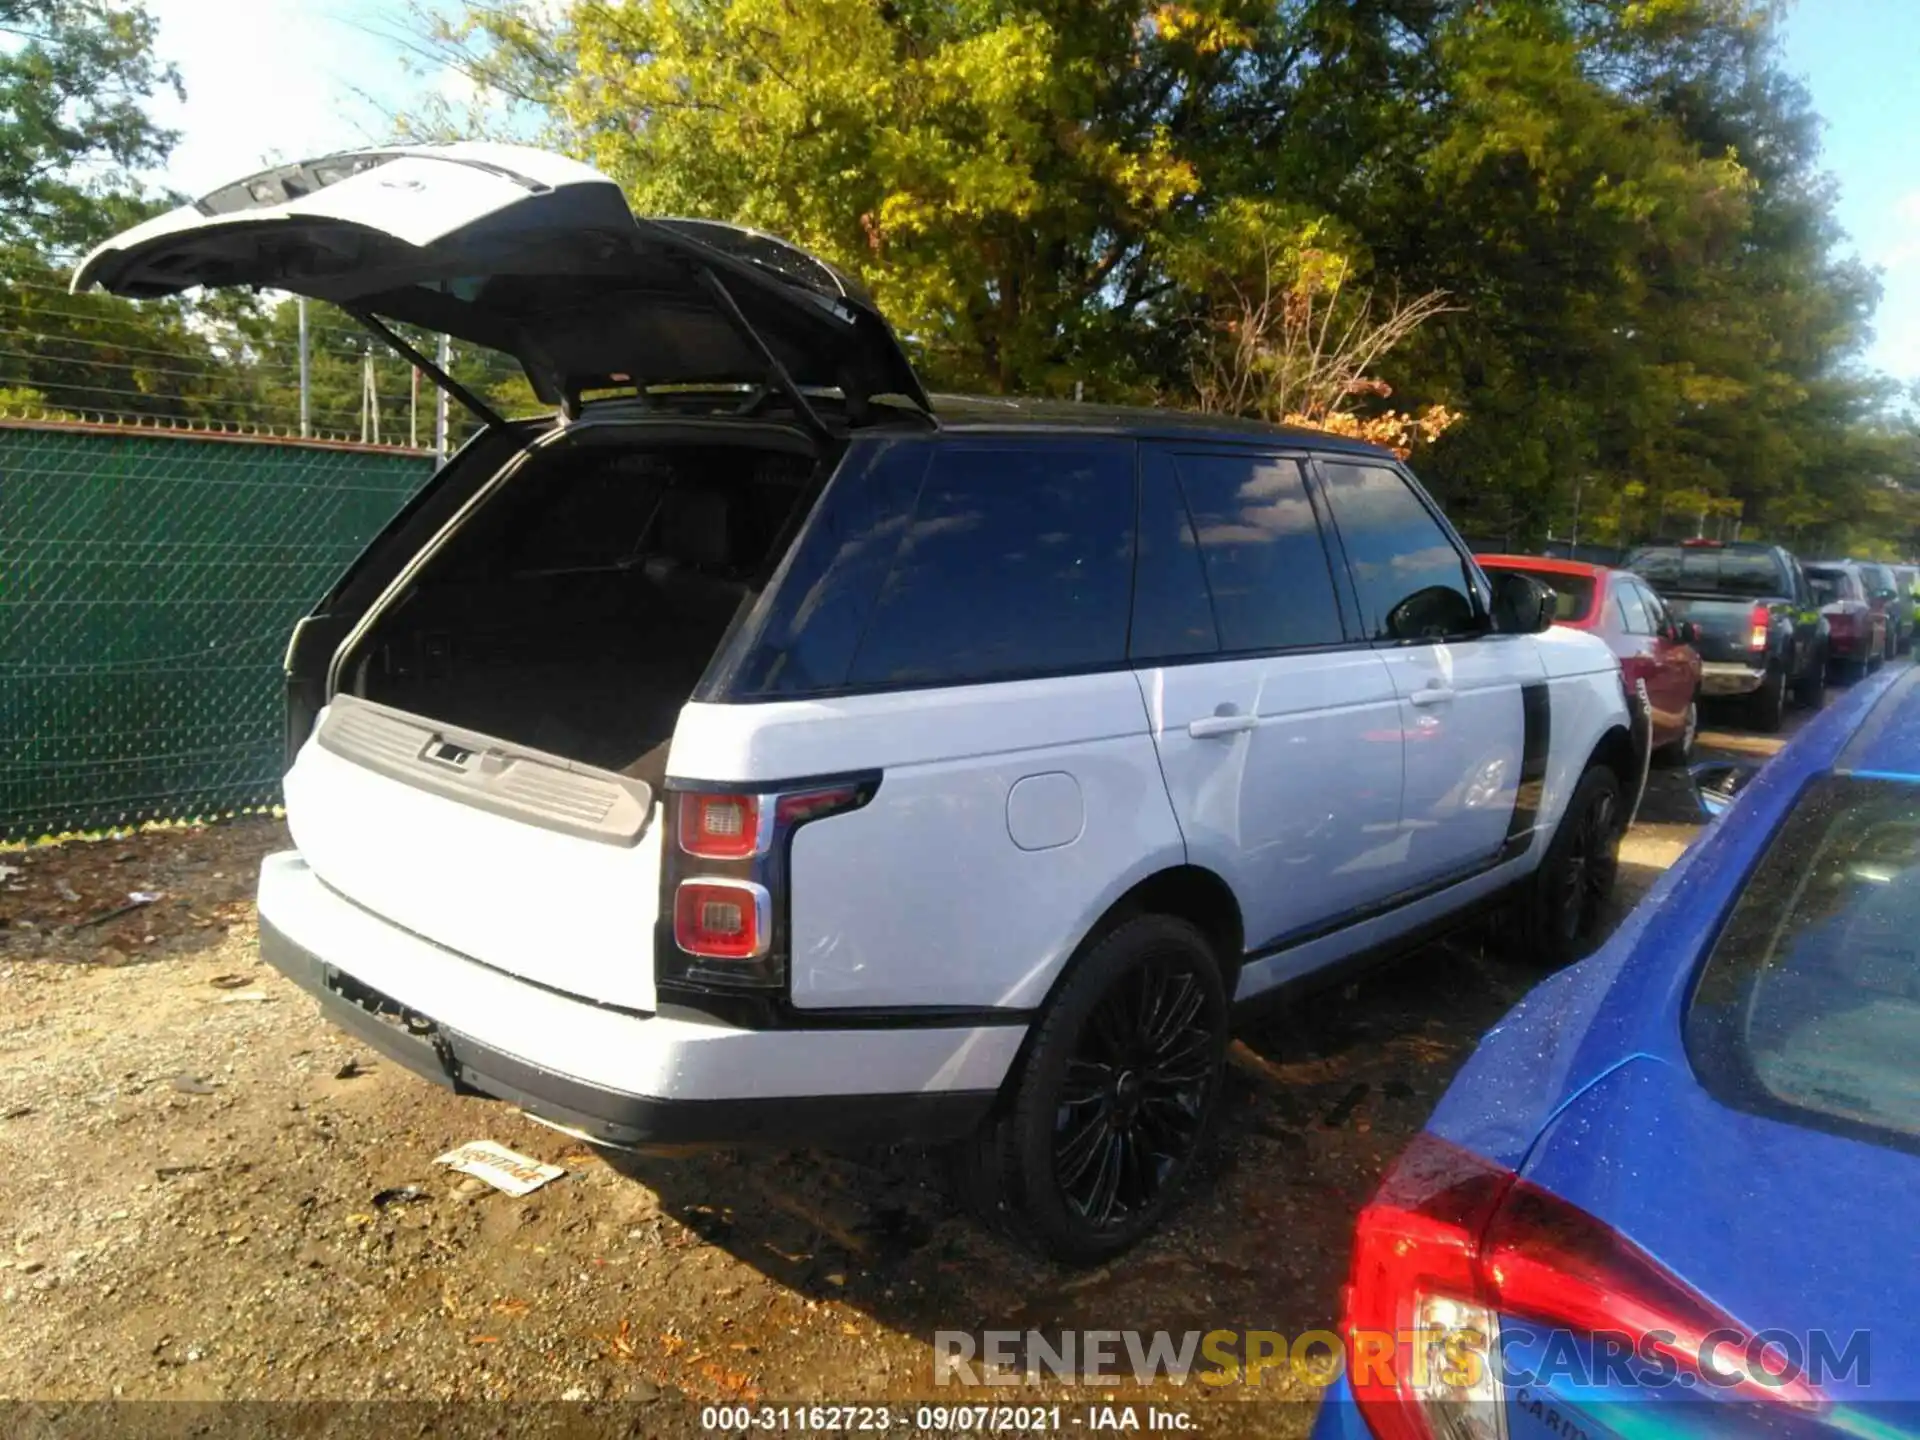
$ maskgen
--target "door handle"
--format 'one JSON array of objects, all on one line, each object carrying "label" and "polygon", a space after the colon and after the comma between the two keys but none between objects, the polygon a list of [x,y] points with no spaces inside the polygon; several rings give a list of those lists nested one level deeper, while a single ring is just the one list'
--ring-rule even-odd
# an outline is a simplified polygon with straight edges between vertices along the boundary
[{"label": "door handle", "polygon": [[1433,682],[1411,694],[1409,698],[1412,704],[1424,707],[1433,706],[1451,702],[1455,697],[1455,690],[1437,682]]},{"label": "door handle", "polygon": [[1213,715],[1196,718],[1188,723],[1187,731],[1191,738],[1219,738],[1250,731],[1258,726],[1258,717],[1253,714],[1229,713],[1217,713]]}]

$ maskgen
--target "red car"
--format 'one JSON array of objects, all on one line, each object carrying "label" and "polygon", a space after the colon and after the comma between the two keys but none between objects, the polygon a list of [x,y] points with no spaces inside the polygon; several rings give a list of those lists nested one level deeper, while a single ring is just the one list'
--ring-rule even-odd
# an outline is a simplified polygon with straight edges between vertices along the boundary
[{"label": "red car", "polygon": [[1557,596],[1556,623],[1595,634],[1607,642],[1621,662],[1624,683],[1631,698],[1638,682],[1644,681],[1653,708],[1653,743],[1663,759],[1682,763],[1690,755],[1698,728],[1698,697],[1702,662],[1692,643],[1692,625],[1672,620],[1661,600],[1645,582],[1630,572],[1574,561],[1510,555],[1480,555],[1477,559],[1486,572],[1519,571],[1553,588]]}]

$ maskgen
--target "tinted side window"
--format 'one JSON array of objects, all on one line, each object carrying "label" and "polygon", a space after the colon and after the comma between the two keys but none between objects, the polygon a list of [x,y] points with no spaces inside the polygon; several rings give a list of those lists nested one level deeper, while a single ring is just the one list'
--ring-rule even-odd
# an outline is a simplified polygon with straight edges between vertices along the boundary
[{"label": "tinted side window", "polygon": [[1354,581],[1368,633],[1378,640],[1435,639],[1471,633],[1479,628],[1464,565],[1459,551],[1401,476],[1388,467],[1322,457],[1318,466]]},{"label": "tinted side window", "polygon": [[1826,776],[1811,782],[1771,842],[1727,920],[1701,974],[1685,1020],[1688,1049],[1707,1089],[1728,1103],[1795,1123],[1920,1152],[1920,788],[1906,782]]},{"label": "tinted side window", "polygon": [[1629,582],[1622,582],[1617,587],[1616,594],[1626,631],[1631,634],[1647,635],[1653,632],[1653,623],[1637,587]]},{"label": "tinted side window", "polygon": [[1652,633],[1659,633],[1671,624],[1671,617],[1662,600],[1651,589],[1636,583],[1634,587],[1646,610]]},{"label": "tinted side window", "polygon": [[1121,664],[1125,661],[1134,550],[1135,487],[1132,445],[1125,443],[1023,444],[941,446],[935,453],[849,671],[850,685],[956,684]]},{"label": "tinted side window", "polygon": [[1257,455],[1184,453],[1175,459],[1192,519],[1223,651],[1240,652],[1341,643],[1345,639],[1325,547],[1306,489],[1300,462]]},{"label": "tinted side window", "polygon": [[1135,662],[1174,659],[1209,654],[1219,650],[1219,640],[1198,544],[1170,455],[1149,449],[1141,455],[1138,540],[1129,654]]},{"label": "tinted side window", "polygon": [[845,459],[798,538],[783,571],[777,574],[703,689],[701,698],[782,698],[842,689],[876,596],[890,569],[927,470],[932,448],[924,443],[895,441],[857,446]]}]

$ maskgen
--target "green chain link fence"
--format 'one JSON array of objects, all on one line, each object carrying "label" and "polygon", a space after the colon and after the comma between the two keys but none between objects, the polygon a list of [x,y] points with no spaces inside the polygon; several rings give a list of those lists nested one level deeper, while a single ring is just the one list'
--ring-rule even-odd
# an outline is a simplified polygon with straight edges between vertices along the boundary
[{"label": "green chain link fence", "polygon": [[283,759],[281,664],[289,630],[432,471],[432,457],[422,452],[194,432],[0,421],[0,840],[228,812],[277,802]]}]

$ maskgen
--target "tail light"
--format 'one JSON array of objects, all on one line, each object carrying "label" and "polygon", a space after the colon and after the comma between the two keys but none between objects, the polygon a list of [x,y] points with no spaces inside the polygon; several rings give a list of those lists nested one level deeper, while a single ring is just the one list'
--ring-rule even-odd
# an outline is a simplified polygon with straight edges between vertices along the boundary
[{"label": "tail light", "polygon": [[[1679,1371],[1702,1374],[1702,1349],[1716,1335],[1717,1374],[1752,1348],[1753,1334],[1598,1218],[1437,1137],[1420,1136],[1400,1158],[1360,1216],[1344,1310],[1350,1385],[1378,1440],[1493,1440],[1506,1434],[1498,1320],[1502,1314],[1548,1327],[1627,1336],[1642,1357],[1658,1352]],[[1822,1404],[1820,1393],[1797,1375],[1777,1382],[1744,1376],[1721,1392],[1731,1398],[1813,1407]]]},{"label": "tail light", "polygon": [[878,786],[877,774],[747,792],[699,788],[669,789],[666,793],[668,849],[662,869],[661,923],[656,943],[656,978],[661,985],[710,990],[771,990],[787,982],[791,838],[805,824],[865,806]]},{"label": "tail light", "polygon": [[764,887],[748,881],[691,879],[681,881],[675,892],[674,929],[676,943],[685,953],[702,958],[732,961],[753,960],[763,954],[771,939],[771,899]]},{"label": "tail light", "polygon": [[758,846],[761,831],[759,796],[727,794],[691,794],[681,798],[676,832],[681,850],[688,855],[703,859],[735,860],[754,855]]},{"label": "tail light", "polygon": [[1852,612],[1837,608],[1823,609],[1823,613],[1828,623],[1831,636],[1838,639],[1847,639],[1853,637],[1855,625],[1855,617]]},{"label": "tail light", "polygon": [[1752,608],[1750,619],[1751,631],[1749,641],[1749,648],[1756,651],[1764,650],[1767,645],[1771,622],[1771,612],[1765,604],[1757,603]]}]

